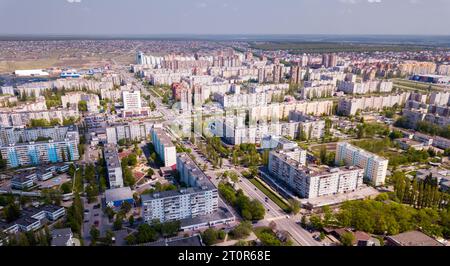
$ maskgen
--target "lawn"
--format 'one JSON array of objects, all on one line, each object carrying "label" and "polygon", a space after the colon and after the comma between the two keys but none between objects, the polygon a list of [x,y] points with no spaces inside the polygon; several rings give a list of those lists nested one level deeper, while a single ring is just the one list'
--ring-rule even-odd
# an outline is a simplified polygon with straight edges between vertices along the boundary
[{"label": "lawn", "polygon": [[254,185],[282,209],[287,212],[289,212],[289,206],[278,196],[274,193],[265,187],[258,179],[254,178],[248,180]]}]

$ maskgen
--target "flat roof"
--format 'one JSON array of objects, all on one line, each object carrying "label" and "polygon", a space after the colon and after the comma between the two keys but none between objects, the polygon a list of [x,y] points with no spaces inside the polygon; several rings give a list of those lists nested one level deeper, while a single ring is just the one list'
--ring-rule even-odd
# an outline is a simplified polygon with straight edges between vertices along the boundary
[{"label": "flat roof", "polygon": [[117,201],[124,200],[133,199],[133,195],[132,191],[130,187],[123,187],[119,188],[109,189],[105,191],[105,198],[106,202]]},{"label": "flat roof", "polygon": [[409,231],[407,232],[402,233],[392,236],[388,236],[387,238],[392,241],[401,246],[444,246],[444,245],[433,238],[419,231]]}]

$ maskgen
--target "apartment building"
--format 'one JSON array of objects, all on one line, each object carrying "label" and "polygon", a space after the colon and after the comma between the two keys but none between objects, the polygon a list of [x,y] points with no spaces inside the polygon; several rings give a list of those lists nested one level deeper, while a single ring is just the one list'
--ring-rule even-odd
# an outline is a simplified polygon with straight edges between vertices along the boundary
[{"label": "apartment building", "polygon": [[94,113],[98,112],[99,111],[100,101],[98,95],[94,94],[89,94],[77,92],[73,92],[75,93],[69,93],[65,95],[61,96],[61,101],[64,108],[68,107],[69,105],[73,105],[78,106],[79,101],[85,101],[87,105],[87,111]]},{"label": "apartment building", "polygon": [[64,108],[48,110],[36,111],[17,111],[13,110],[3,111],[5,110],[0,111],[0,126],[10,126],[21,127],[30,124],[32,119],[43,119],[47,121],[56,119],[62,123],[66,119],[72,117],[76,119],[80,117],[78,109],[72,107],[70,108]]},{"label": "apartment building", "polygon": [[155,150],[158,155],[163,163],[164,163],[164,167],[172,167],[176,165],[176,148],[167,134],[162,127],[158,127],[154,126],[151,132],[152,140]]},{"label": "apartment building", "polygon": [[288,118],[290,111],[297,111],[301,112],[305,114],[316,116],[327,115],[331,115],[333,111],[333,101],[325,101],[297,101],[281,103],[274,103],[266,105],[252,106],[254,107],[247,108],[249,115],[250,121],[259,121],[257,120],[266,121],[279,121]]},{"label": "apartment building", "polygon": [[392,107],[395,105],[403,106],[410,97],[411,93],[407,92],[395,95],[377,96],[354,98],[339,99],[338,107],[338,112],[344,115],[355,115],[358,111],[363,110],[381,110],[386,107]]},{"label": "apartment building", "polygon": [[384,184],[386,176],[388,164],[388,160],[347,143],[343,142],[337,144],[335,161],[338,165],[343,162],[347,165],[353,166],[357,166],[364,170],[364,177],[372,184],[376,186],[380,186]]},{"label": "apartment building", "polygon": [[190,186],[189,188],[182,189],[174,191],[166,191],[142,196],[142,214],[144,221],[149,223],[155,220],[159,220],[161,222],[165,222],[193,218],[201,216],[213,214],[218,210],[218,191],[208,178],[198,167],[186,153],[182,153],[177,155],[177,169],[180,174],[181,181]]},{"label": "apartment building", "polygon": [[0,151],[3,159],[7,160],[7,167],[15,167],[31,165],[38,165],[48,163],[56,163],[66,161],[74,161],[80,158],[78,149],[79,139],[78,129],[75,126],[61,128],[57,127],[50,129],[17,130],[1,130],[1,142]]},{"label": "apartment building", "polygon": [[306,140],[313,139],[319,139],[323,137],[325,132],[325,121],[322,119],[316,117],[310,116],[298,111],[291,111],[289,114],[289,121],[299,122],[301,138]]},{"label": "apartment building", "polygon": [[268,169],[272,175],[287,185],[300,196],[304,198],[315,198],[324,196],[350,192],[354,191],[361,187],[363,182],[363,169],[356,167],[351,167],[331,168],[324,166],[306,166],[301,162],[292,157],[291,153],[281,150],[275,150],[270,152]]},{"label": "apartment building", "polygon": [[121,139],[132,141],[141,140],[145,140],[151,134],[151,130],[154,123],[146,122],[129,122],[131,123],[116,124],[112,124],[106,127],[106,132],[107,142],[113,144],[117,144]]},{"label": "apartment building", "polygon": [[142,107],[141,100],[141,96],[140,91],[123,91],[122,94],[123,99],[122,97],[123,102],[124,110],[130,110],[141,109]]},{"label": "apartment building", "polygon": [[103,152],[107,170],[107,174],[109,183],[109,188],[119,188],[124,186],[123,182],[123,178],[121,164],[120,159],[119,161],[117,146],[114,144],[105,144]]},{"label": "apartment building", "polygon": [[305,84],[305,87],[301,89],[301,98],[304,99],[312,99],[323,98],[332,97],[333,95],[336,91],[336,86],[334,85],[327,85],[307,86]]},{"label": "apartment building", "polygon": [[393,82],[387,81],[372,81],[362,82],[360,83],[343,81],[339,85],[338,90],[343,92],[347,94],[357,94],[380,93],[387,93],[392,91],[393,87]]},{"label": "apartment building", "polygon": [[214,93],[214,99],[221,104],[224,109],[231,108],[249,107],[254,106],[260,106],[265,105],[269,102],[266,92],[260,93],[245,93],[239,94],[241,93],[226,94]]}]

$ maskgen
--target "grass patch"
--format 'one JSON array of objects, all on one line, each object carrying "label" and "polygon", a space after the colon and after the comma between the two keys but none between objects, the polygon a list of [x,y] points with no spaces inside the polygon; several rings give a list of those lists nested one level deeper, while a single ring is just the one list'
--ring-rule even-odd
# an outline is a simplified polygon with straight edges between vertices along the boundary
[{"label": "grass patch", "polygon": [[289,207],[281,198],[271,191],[264,186],[258,179],[254,178],[248,180],[254,185],[282,209],[286,212],[289,212],[290,208]]}]

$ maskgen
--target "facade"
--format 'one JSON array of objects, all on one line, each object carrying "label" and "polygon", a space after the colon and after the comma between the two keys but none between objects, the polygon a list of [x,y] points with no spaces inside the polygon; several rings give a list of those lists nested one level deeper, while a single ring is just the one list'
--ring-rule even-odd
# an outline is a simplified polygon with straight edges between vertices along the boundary
[{"label": "facade", "polygon": [[395,104],[400,106],[406,103],[412,93],[406,92],[399,94],[395,95],[377,96],[366,97],[354,98],[341,99],[338,104],[338,112],[344,115],[355,115],[358,111],[363,110],[381,110],[386,107],[393,107]]},{"label": "facade", "polygon": [[140,91],[123,91],[122,93],[124,110],[129,110],[140,109],[142,108]]},{"label": "facade", "polygon": [[315,198],[324,196],[350,192],[354,191],[361,187],[363,182],[363,169],[356,167],[345,167],[337,168],[305,166],[300,162],[292,158],[292,154],[287,153],[284,151],[271,151],[269,157],[269,173],[286,184],[299,195],[304,198]]},{"label": "facade", "polygon": [[21,130],[17,131],[13,129],[1,130],[1,144],[0,151],[3,158],[7,160],[7,166],[12,168],[20,166],[35,165],[50,163],[55,163],[67,161],[74,161],[80,158],[78,149],[79,139],[77,127],[71,126],[69,127],[60,127],[41,129]]},{"label": "facade", "polygon": [[231,108],[249,107],[267,105],[268,101],[267,93],[263,92],[261,93],[236,94],[223,94],[215,93],[214,96],[215,100],[221,104],[224,109]]},{"label": "facade", "polygon": [[360,83],[343,81],[339,85],[338,90],[343,92],[347,94],[356,94],[379,93],[387,93],[392,91],[393,87],[393,82],[387,81],[372,81],[362,82]]},{"label": "facade", "polygon": [[305,84],[305,87],[301,89],[301,98],[304,99],[310,99],[325,98],[332,97],[336,90],[336,86],[335,85],[325,84],[326,85],[310,86],[306,86]]},{"label": "facade", "polygon": [[180,173],[181,181],[191,187],[175,191],[168,191],[142,196],[142,214],[145,222],[149,223],[155,220],[163,222],[179,220],[214,214],[218,209],[218,191],[208,178],[197,166],[187,154],[183,153],[177,155],[177,169]]},{"label": "facade", "polygon": [[154,123],[146,122],[131,122],[129,123],[117,124],[113,124],[106,127],[106,133],[107,143],[116,144],[122,139],[131,141],[140,140],[145,140],[151,133],[151,129]]},{"label": "facade", "polygon": [[60,206],[52,205],[45,205],[35,208],[26,208],[21,211],[21,216],[16,220],[6,225],[1,228],[5,233],[9,233],[26,232],[34,231],[42,227],[46,221],[55,222],[66,214],[65,208]]},{"label": "facade", "polygon": [[274,103],[266,105],[259,105],[248,108],[249,118],[252,121],[256,121],[261,120],[265,121],[270,120],[272,121],[277,120],[282,120],[288,118],[290,111],[298,111],[308,115],[319,116],[324,115],[331,115],[333,111],[333,101],[324,100],[326,101],[297,101],[281,103]]},{"label": "facade", "polygon": [[94,113],[99,111],[100,101],[98,95],[94,94],[89,94],[77,92],[73,92],[75,93],[71,93],[61,96],[61,101],[64,108],[70,105],[77,105],[81,101],[85,101],[87,105],[87,111],[92,112]]},{"label": "facade", "polygon": [[159,156],[161,160],[164,164],[164,167],[171,167],[175,165],[176,165],[176,148],[174,144],[172,142],[169,136],[165,133],[163,129],[161,128],[154,127],[151,132],[152,136],[152,141],[156,152]]},{"label": "facade", "polygon": [[106,144],[104,148],[104,157],[106,164],[107,170],[107,174],[110,188],[119,188],[124,186],[123,182],[123,178],[121,164],[118,157],[118,153],[117,146],[114,144]]},{"label": "facade", "polygon": [[299,127],[300,127],[298,135],[295,137],[300,137],[305,140],[314,139],[319,139],[323,137],[325,132],[325,121],[322,119],[307,115],[301,112],[295,111],[291,111],[289,114],[289,121],[299,122]]},{"label": "facade", "polygon": [[32,119],[43,119],[48,121],[56,119],[62,122],[66,119],[72,117],[76,119],[80,117],[78,109],[70,107],[72,108],[64,108],[47,110],[31,111],[15,111],[17,110],[0,111],[0,126],[4,126],[6,127],[11,126],[22,127],[30,124]]},{"label": "facade", "polygon": [[342,142],[337,144],[335,161],[337,165],[343,161],[346,165],[357,166],[364,170],[364,178],[368,179],[369,182],[376,186],[380,186],[384,184],[386,176],[388,164],[388,160],[366,151],[362,149],[356,147],[348,143]]}]

